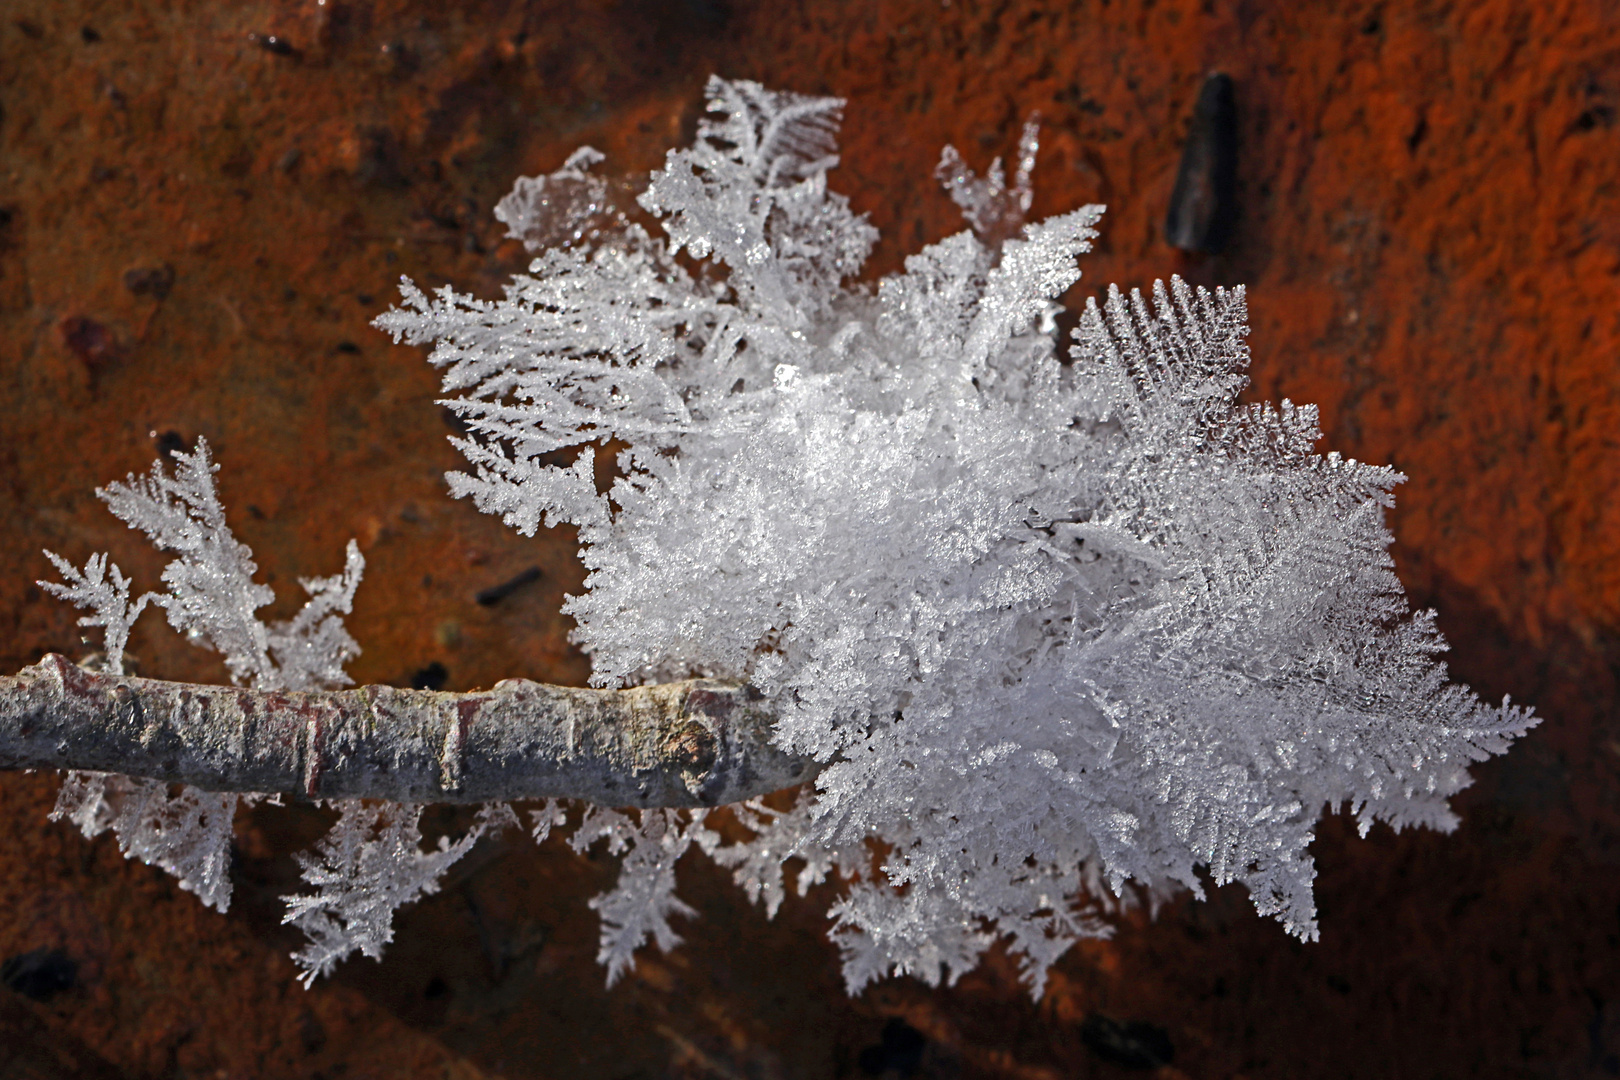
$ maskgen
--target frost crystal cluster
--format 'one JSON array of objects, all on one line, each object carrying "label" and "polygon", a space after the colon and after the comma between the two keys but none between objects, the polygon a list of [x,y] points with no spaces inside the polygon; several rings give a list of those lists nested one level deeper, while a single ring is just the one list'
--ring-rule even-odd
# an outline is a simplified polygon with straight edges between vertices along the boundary
[{"label": "frost crystal cluster", "polygon": [[[469,435],[457,441],[473,470],[449,474],[451,489],[529,535],[542,524],[578,526],[588,590],[567,603],[601,686],[703,674],[749,681],[775,704],[780,744],[825,763],[793,809],[742,808],[755,840],[725,848],[697,819],[663,811],[589,819],[577,842],[603,837],[628,854],[619,890],[603,899],[603,958],[615,975],[649,934],[668,946],[674,858],[696,839],[774,911],[786,860],[800,860],[799,889],[835,871],[847,886],[833,913],[851,990],[892,972],[955,978],[1003,935],[1037,994],[1050,964],[1079,937],[1105,931],[1099,915],[1133,895],[1235,880],[1296,936],[1316,937],[1309,844],[1319,814],[1345,805],[1361,824],[1455,826],[1445,799],[1468,783],[1466,766],[1506,747],[1534,718],[1447,683],[1432,613],[1410,614],[1388,554],[1384,516],[1398,472],[1312,451],[1320,435],[1312,406],[1239,404],[1247,360],[1244,290],[1194,290],[1180,281],[1089,303],[1066,350],[1053,333],[1054,300],[1077,280],[1101,206],[1025,224],[1036,133],[1027,128],[1011,185],[998,165],[978,179],[948,147],[939,173],[973,227],[924,249],[874,287],[854,282],[876,232],[827,186],[842,103],[714,79],[695,145],[671,153],[633,207],[616,208],[587,148],[550,176],[522,180],[497,213],[538,257],[494,302],[404,284],[405,304],[377,321],[398,340],[428,344]],[[590,443],[616,447],[619,476],[599,495]]]},{"label": "frost crystal cluster", "polygon": [[[610,983],[646,941],[674,946],[675,863],[696,844],[774,915],[788,888],[840,881],[832,916],[851,991],[892,973],[955,979],[1001,936],[1038,996],[1051,963],[1123,905],[1214,882],[1243,882],[1258,908],[1304,939],[1317,936],[1308,845],[1322,812],[1345,807],[1361,824],[1455,826],[1446,799],[1468,783],[1467,765],[1505,749],[1535,718],[1447,683],[1432,613],[1410,613],[1386,549],[1394,470],[1318,453],[1314,407],[1239,404],[1248,358],[1243,290],[1194,290],[1180,281],[1087,304],[1070,344],[1056,338],[1056,298],[1077,281],[1101,206],[1026,224],[1037,131],[1026,127],[1010,183],[999,162],[980,178],[948,147],[937,172],[971,227],[923,250],[874,286],[855,281],[877,234],[827,183],[842,103],[714,79],[695,145],[670,154],[633,205],[620,205],[588,147],[548,176],[521,179],[495,212],[537,257],[497,301],[403,285],[405,304],[377,321],[398,340],[428,344],[468,435],[456,441],[472,470],[449,474],[450,489],[519,529],[576,525],[589,578],[567,605],[600,687],[702,675],[748,682],[769,702],[780,748],[818,761],[817,779],[789,801],[755,800],[728,809],[746,839],[727,845],[702,810],[586,808],[569,842],[623,856],[619,885],[594,901]],[[363,567],[352,541],[343,574],[304,582],[311,599],[292,621],[267,627],[253,613],[273,598],[226,525],[205,444],[101,494],[116,514],[178,556],[163,574],[168,591],[129,601],[130,582],[100,554],[50,587],[106,629],[106,667],[119,673],[131,621],[151,602],[193,640],[219,649],[238,684],[290,690],[340,686],[357,647],[342,626]],[[289,916],[311,939],[297,958],[311,979],[354,951],[379,955],[397,907],[427,892],[480,835],[519,824],[510,806],[486,805],[467,834],[423,851],[419,805],[343,800],[332,833],[300,861],[313,892],[289,898]],[[167,868],[211,905],[226,906],[229,829],[238,798],[105,774],[72,773],[56,811],[92,834],[112,827],[126,852]],[[536,840],[571,818],[551,801],[531,814]],[[594,443],[616,450],[618,474],[601,494]]]}]

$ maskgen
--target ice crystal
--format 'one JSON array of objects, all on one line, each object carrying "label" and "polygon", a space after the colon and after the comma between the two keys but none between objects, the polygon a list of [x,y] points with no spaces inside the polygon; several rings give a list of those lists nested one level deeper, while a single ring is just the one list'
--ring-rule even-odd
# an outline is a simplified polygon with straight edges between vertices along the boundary
[{"label": "ice crystal", "polygon": [[[1393,571],[1384,516],[1400,473],[1317,451],[1314,407],[1239,403],[1249,354],[1243,289],[1193,289],[1180,280],[1088,302],[1065,355],[1055,335],[1056,299],[1077,281],[1101,206],[1027,223],[1038,130],[1026,124],[1011,182],[998,161],[982,179],[948,146],[936,172],[971,228],[927,247],[874,286],[854,281],[877,234],[827,183],[843,103],[714,79],[695,145],[671,152],[638,199],[667,235],[657,238],[614,201],[622,186],[592,172],[603,156],[585,147],[549,176],[521,179],[496,214],[537,256],[496,301],[403,285],[405,304],[377,321],[398,339],[428,344],[468,435],[455,441],[473,468],[449,475],[451,489],[525,533],[564,522],[578,527],[588,587],[566,603],[600,687],[701,674],[750,682],[775,708],[777,743],[821,762],[813,790],[730,809],[748,838],[725,844],[701,811],[588,809],[569,842],[580,852],[601,841],[623,861],[617,886],[591,902],[602,918],[599,958],[615,982],[647,941],[674,948],[676,863],[695,843],[774,916],[796,862],[798,893],[835,876],[842,891],[830,912],[850,991],[897,972],[954,981],[1000,938],[1038,996],[1051,966],[1077,939],[1108,933],[1107,914],[1210,881],[1244,883],[1257,907],[1303,939],[1317,936],[1308,846],[1321,813],[1345,807],[1361,824],[1455,826],[1446,799],[1468,783],[1467,765],[1505,749],[1535,718],[1447,683],[1433,612],[1412,613]],[[50,554],[65,581],[46,586],[106,630],[105,666],[120,674],[131,622],[152,602],[178,630],[222,653],[233,680],[267,690],[340,686],[357,647],[342,625],[364,565],[352,540],[343,572],[302,582],[310,598],[294,619],[268,626],[255,613],[274,598],[225,521],[206,444],[100,493],[115,513],[175,556],[162,575],[167,591],[130,600],[130,582],[99,553],[80,568]],[[311,938],[297,958],[309,982],[353,951],[379,956],[399,906],[429,892],[482,834],[520,823],[506,805],[486,806],[465,836],[423,851],[419,806],[350,800],[302,869],[314,891],[290,897],[287,918]],[[70,773],[55,814],[170,872],[214,907],[229,902],[228,841],[237,798],[105,774]],[[600,494],[592,443],[617,445],[619,476]],[[551,801],[530,816],[537,842],[567,819]]]},{"label": "ice crystal", "polygon": [[538,252],[554,246],[564,246],[598,236],[604,228],[626,223],[613,204],[609,186],[603,177],[587,172],[590,167],[604,160],[604,155],[590,147],[581,147],[570,156],[561,168],[545,176],[519,178],[511,192],[497,203],[493,216],[508,227],[507,237],[522,241],[529,251]]},{"label": "ice crystal", "polygon": [[[349,541],[344,571],[332,577],[301,580],[309,599],[293,619],[267,626],[254,613],[275,598],[270,587],[252,581],[257,569],[248,547],[234,539],[214,483],[215,466],[201,437],[194,452],[176,454],[172,477],[159,460],[147,476],[130,476],[97,492],[117,517],[146,533],[156,547],[178,554],[162,573],[167,592],[144,594],[131,606],[128,581],[105,554],[92,555],[82,572],[57,554],[46,552],[67,583],[39,582],[50,593],[93,611],[79,623],[106,628],[102,664],[113,674],[123,674],[124,651],[131,625],[149,602],[165,608],[171,625],[194,643],[220,651],[233,680],[266,689],[308,690],[349,684],[343,665],[360,651],[342,624],[365,566],[355,541]],[[124,854],[168,871],[209,905],[225,911],[230,901],[229,852],[234,815],[242,796],[179,785],[176,793],[159,781],[92,772],[68,772],[51,818],[72,820],[88,838],[111,828]]]},{"label": "ice crystal", "polygon": [[[772,911],[783,898],[782,860],[805,859],[804,883],[838,868],[848,890],[833,912],[850,989],[896,971],[954,980],[1002,935],[1034,989],[1072,941],[1107,930],[1098,917],[1140,887],[1152,902],[1201,878],[1246,884],[1257,908],[1305,939],[1317,936],[1308,845],[1321,812],[1347,805],[1362,823],[1455,825],[1445,800],[1468,782],[1466,766],[1506,747],[1534,718],[1447,684],[1432,613],[1410,613],[1390,560],[1384,515],[1399,473],[1313,450],[1320,436],[1312,406],[1239,404],[1248,358],[1244,291],[1165,284],[1088,303],[1066,357],[1053,334],[1054,301],[1077,280],[1101,206],[1025,224],[1037,133],[1026,127],[1012,184],[998,166],[981,180],[948,148],[938,173],[973,228],[927,247],[874,287],[853,283],[876,234],[827,184],[842,103],[714,79],[695,145],[671,153],[639,199],[668,236],[658,240],[607,203],[594,151],[513,190],[502,216],[539,254],[497,301],[403,285],[404,305],[377,320],[399,340],[432,344],[473,471],[449,474],[451,489],[528,534],[544,523],[578,525],[588,589],[566,604],[604,687],[700,672],[752,682],[778,709],[778,742],[823,762],[814,792],[792,813],[745,809],[757,839],[728,847],[697,837]],[[701,825],[662,811],[631,819],[595,810],[580,836],[628,852],[620,887],[603,900],[603,958],[614,978],[647,935],[668,947],[673,859]],[[618,444],[619,477],[599,495],[590,442]]]},{"label": "ice crystal", "polygon": [[1039,116],[1032,116],[1025,124],[1020,137],[1017,163],[1012,184],[1009,188],[999,157],[993,161],[985,177],[980,178],[967,165],[953,146],[944,147],[935,175],[958,206],[979,240],[993,247],[1018,234],[1034,199],[1031,178],[1039,147]]},{"label": "ice crystal", "polygon": [[600,914],[602,926],[598,959],[608,970],[607,981],[610,986],[632,967],[634,953],[650,936],[664,952],[674,948],[682,939],[667,923],[671,915],[694,916],[698,913],[675,896],[675,865],[702,830],[702,811],[686,815],[670,810],[642,810],[637,821],[617,811],[592,807],[569,842],[580,854],[600,840],[607,840],[609,854],[624,856],[616,887],[590,901],[590,906]]},{"label": "ice crystal", "polygon": [[220,651],[233,680],[260,688],[298,690],[349,684],[341,666],[360,652],[357,645],[343,628],[340,614],[348,612],[365,564],[356,544],[349,541],[344,572],[332,578],[302,580],[310,598],[294,619],[268,627],[254,613],[275,599],[272,589],[252,579],[257,570],[249,548],[235,539],[226,522],[212,476],[219,468],[211,460],[206,440],[199,438],[195,452],[175,454],[175,474],[170,477],[160,460],[146,477],[132,476],[97,492],[117,517],[146,533],[157,548],[178,554],[162,573],[168,592],[143,596],[165,609],[171,625],[194,643]]},{"label": "ice crystal", "polygon": [[439,890],[440,879],[484,834],[520,824],[507,804],[483,806],[470,830],[454,843],[442,836],[435,850],[422,851],[420,826],[422,806],[350,799],[335,801],[341,817],[318,845],[315,855],[299,854],[304,880],[318,891],[285,897],[289,909],[282,922],[297,925],[311,940],[293,959],[303,968],[305,986],[356,950],[377,960],[392,937],[392,919],[396,908]]},{"label": "ice crystal", "polygon": [[66,580],[66,584],[44,581],[38,583],[50,594],[93,612],[79,619],[79,626],[104,627],[104,644],[101,663],[112,674],[122,674],[124,655],[130,627],[153,598],[152,594],[141,595],[131,607],[129,599],[130,582],[104,552],[91,555],[82,572],[56,553],[45,551],[46,555]]},{"label": "ice crystal", "polygon": [[175,876],[180,887],[196,894],[203,903],[222,912],[228,909],[231,892],[229,868],[233,818],[241,795],[204,792],[182,784],[177,795],[171,795],[167,784],[154,780],[83,771],[66,774],[51,820],[70,820],[89,839],[111,828],[124,855],[158,867]]}]

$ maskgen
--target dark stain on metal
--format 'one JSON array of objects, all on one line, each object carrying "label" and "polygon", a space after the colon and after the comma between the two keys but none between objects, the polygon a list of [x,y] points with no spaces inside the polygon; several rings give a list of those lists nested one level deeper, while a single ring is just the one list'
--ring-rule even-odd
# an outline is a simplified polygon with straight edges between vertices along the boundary
[{"label": "dark stain on metal", "polygon": [[168,430],[154,436],[157,452],[165,459],[172,462],[176,454],[191,451],[185,439],[177,431]]},{"label": "dark stain on metal", "polygon": [[1081,1041],[1098,1059],[1122,1069],[1137,1071],[1157,1070],[1172,1063],[1174,1057],[1174,1048],[1167,1032],[1157,1025],[1143,1021],[1120,1022],[1100,1013],[1091,1013],[1082,1023],[1079,1034]]},{"label": "dark stain on metal", "polygon": [[40,948],[11,957],[0,964],[0,984],[35,1001],[46,1001],[58,993],[70,989],[77,983],[78,964],[61,950]]},{"label": "dark stain on metal", "polygon": [[1189,252],[1220,253],[1231,240],[1236,217],[1237,126],[1233,80],[1227,74],[1216,72],[1205,78],[1195,109],[1165,222],[1165,237],[1168,244]]},{"label": "dark stain on metal", "polygon": [[160,302],[169,295],[175,280],[175,271],[171,265],[164,263],[154,266],[133,268],[124,272],[122,279],[123,285],[132,294],[138,296],[148,296]]},{"label": "dark stain on metal", "polygon": [[423,690],[442,690],[448,679],[448,672],[444,665],[438,661],[433,661],[410,676],[410,685],[412,689]]},{"label": "dark stain on metal", "polygon": [[262,49],[275,55],[282,56],[292,56],[296,50],[287,39],[274,35],[262,35],[251,31],[247,36],[248,40]]},{"label": "dark stain on metal", "polygon": [[922,1066],[928,1040],[923,1034],[900,1018],[892,1017],[887,1022],[881,1034],[879,1042],[863,1049],[858,1056],[858,1063],[863,1073],[869,1076],[894,1076],[908,1078],[916,1074]]},{"label": "dark stain on metal", "polygon": [[63,319],[58,327],[65,345],[83,364],[93,377],[106,368],[124,359],[125,351],[109,328],[91,318],[76,315]]}]

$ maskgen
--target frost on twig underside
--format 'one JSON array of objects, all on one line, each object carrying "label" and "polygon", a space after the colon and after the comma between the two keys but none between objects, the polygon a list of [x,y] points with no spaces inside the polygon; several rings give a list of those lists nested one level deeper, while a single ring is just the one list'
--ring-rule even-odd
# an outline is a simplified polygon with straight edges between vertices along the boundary
[{"label": "frost on twig underside", "polygon": [[296,925],[310,940],[295,956],[306,987],[356,950],[379,960],[384,946],[392,940],[392,915],[397,908],[438,890],[441,876],[485,834],[520,824],[507,804],[489,804],[481,809],[472,827],[456,842],[441,836],[436,850],[421,850],[420,805],[372,802],[355,799],[338,802],[339,820],[318,844],[315,853],[298,855],[304,880],[317,891],[287,897],[288,910],[282,922]]}]

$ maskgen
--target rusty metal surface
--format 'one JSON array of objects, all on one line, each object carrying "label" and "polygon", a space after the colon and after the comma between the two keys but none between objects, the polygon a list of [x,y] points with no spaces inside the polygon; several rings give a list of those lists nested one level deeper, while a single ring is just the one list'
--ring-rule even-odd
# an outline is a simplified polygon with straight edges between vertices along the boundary
[{"label": "rusty metal surface", "polygon": [[[369,561],[352,620],[359,682],[466,690],[514,676],[581,686],[588,671],[557,608],[582,580],[566,531],[525,540],[444,494],[443,471],[459,467],[424,358],[367,327],[401,275],[489,295],[528,259],[488,214],[515,175],[553,170],[581,142],[598,146],[619,175],[650,168],[690,134],[709,72],[851,99],[835,184],[884,231],[873,274],[960,225],[931,176],[941,144],[953,141],[973,166],[1012,152],[1025,113],[1044,114],[1035,216],[1101,200],[1111,207],[1075,298],[1168,275],[1250,286],[1256,396],[1321,403],[1328,447],[1408,471],[1393,521],[1399,570],[1418,604],[1437,605],[1457,676],[1536,706],[1548,720],[1458,801],[1465,825],[1453,836],[1377,831],[1366,841],[1330,817],[1316,845],[1323,941],[1300,946],[1230,889],[1136,922],[1066,958],[1037,1005],[998,958],[946,991],[897,980],[846,1000],[825,930],[826,889],[766,920],[711,866],[683,867],[682,895],[703,912],[675,954],[650,954],[614,992],[603,989],[588,898],[609,882],[613,863],[513,841],[474,855],[442,893],[403,913],[386,962],[354,961],[308,994],[296,985],[276,895],[295,884],[289,854],[320,835],[320,811],[256,809],[238,827],[237,907],[220,918],[156,872],[46,820],[56,781],[45,775],[0,776],[0,961],[46,948],[74,959],[74,984],[37,1001],[10,989],[4,1032],[67,1031],[84,1059],[131,1076],[1117,1076],[1132,1061],[1167,1077],[1610,1076],[1620,1065],[1620,738],[1615,727],[1620,619],[1620,458],[1613,445],[1620,404],[1620,176],[1620,26],[1607,3],[1120,3],[806,3],[264,0],[239,4],[13,0],[0,11],[0,663],[10,674],[50,650],[82,654],[73,612],[37,591],[45,546],[76,560],[105,549],[141,582],[154,582],[164,560],[103,510],[90,491],[203,434],[216,451],[225,506],[290,615],[298,577],[333,573],[352,535]],[[1184,256],[1161,233],[1199,84],[1215,68],[1232,75],[1240,130],[1235,231],[1221,256]],[[148,677],[223,681],[223,668],[147,616],[130,644]],[[480,604],[531,565],[539,579]],[[49,1057],[12,1050],[16,1076]]]}]

